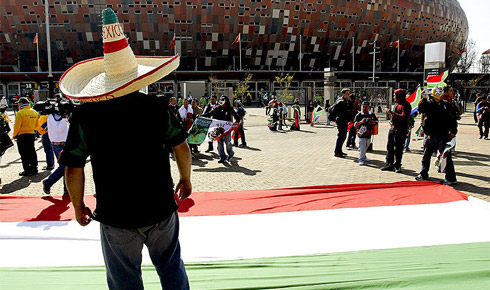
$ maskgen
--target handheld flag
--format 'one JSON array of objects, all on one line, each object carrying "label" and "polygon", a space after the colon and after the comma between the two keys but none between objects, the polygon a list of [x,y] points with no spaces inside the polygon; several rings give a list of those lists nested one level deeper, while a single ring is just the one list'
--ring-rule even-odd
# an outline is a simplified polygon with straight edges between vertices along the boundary
[{"label": "handheld flag", "polygon": [[238,43],[240,42],[240,34],[237,35],[239,36],[237,36],[232,44],[232,46],[233,46]]},{"label": "handheld flag", "polygon": [[33,40],[33,44],[37,44],[38,42],[38,35],[37,32]]},{"label": "handheld flag", "polygon": [[171,42],[169,46],[170,49],[174,49],[175,48],[175,44],[176,38],[175,34],[174,34]]},{"label": "handheld flag", "polygon": [[427,87],[430,88],[437,87],[435,86],[444,87],[448,85],[443,81],[448,77],[448,70],[437,76],[429,76],[427,79]]},{"label": "handheld flag", "polygon": [[420,103],[422,90],[421,89],[419,86],[416,91],[409,96],[406,100],[410,103],[412,109],[411,111],[411,115],[417,112],[418,112],[418,104]]},{"label": "handheld flag", "polygon": [[325,111],[322,107],[318,105],[313,111],[311,115],[311,126],[315,126],[314,125],[318,120],[320,117]]}]

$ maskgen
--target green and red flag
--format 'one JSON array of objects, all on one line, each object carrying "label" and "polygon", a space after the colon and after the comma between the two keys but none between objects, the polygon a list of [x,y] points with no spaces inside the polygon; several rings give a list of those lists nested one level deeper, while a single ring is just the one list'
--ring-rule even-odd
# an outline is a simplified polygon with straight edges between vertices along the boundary
[{"label": "green and red flag", "polygon": [[417,112],[418,112],[418,104],[420,103],[421,99],[421,95],[422,91],[420,87],[418,87],[416,91],[410,95],[407,99],[411,106],[411,115]]},{"label": "green and red flag", "polygon": [[444,82],[447,77],[448,77],[449,71],[447,70],[437,76],[429,76],[427,79],[427,87],[430,88],[437,87],[435,86],[444,87],[448,85]]},{"label": "green and red flag", "polygon": [[[192,289],[210,290],[251,289],[423,289],[439,290],[487,289],[490,282],[490,234],[487,223],[490,218],[490,203],[468,195],[434,181],[407,181],[394,183],[323,185],[305,187],[223,192],[195,192],[185,201],[179,201],[180,239],[183,259]],[[70,290],[106,289],[106,275],[100,241],[99,223],[94,221],[84,228],[77,224],[69,196],[30,197],[0,196],[0,278],[2,289]],[[142,270],[146,289],[162,289],[148,252],[144,249]],[[85,195],[85,203],[93,209],[96,201],[93,195]]]}]

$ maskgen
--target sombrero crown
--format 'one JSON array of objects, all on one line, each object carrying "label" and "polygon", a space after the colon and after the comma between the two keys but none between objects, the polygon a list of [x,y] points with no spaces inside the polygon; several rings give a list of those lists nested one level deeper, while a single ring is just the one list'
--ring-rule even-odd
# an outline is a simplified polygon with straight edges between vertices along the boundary
[{"label": "sombrero crown", "polygon": [[101,101],[118,97],[129,94],[157,81],[175,70],[179,64],[180,56],[167,57],[135,56],[132,51],[124,34],[123,28],[119,23],[116,15],[112,9],[108,8],[102,11],[103,28],[102,26],[103,46],[104,56],[80,62],[74,65],[64,73],[60,80],[60,89],[67,97],[78,100],[82,102],[97,101]]}]

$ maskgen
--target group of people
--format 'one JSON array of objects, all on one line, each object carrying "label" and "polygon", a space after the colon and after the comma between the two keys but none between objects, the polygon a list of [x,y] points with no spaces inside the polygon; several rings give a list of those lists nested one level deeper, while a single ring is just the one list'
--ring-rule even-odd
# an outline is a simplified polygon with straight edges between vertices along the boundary
[{"label": "group of people", "polygon": [[478,125],[480,137],[480,139],[484,138],[485,140],[489,140],[490,117],[490,104],[489,106],[490,93],[487,97],[477,94],[477,97],[474,103],[475,108],[474,113],[475,121]]},{"label": "group of people", "polygon": [[[197,99],[184,99],[180,108],[175,97],[171,97],[169,101],[169,111],[174,114],[184,130],[188,131],[194,122],[199,116],[225,121],[235,122],[239,124],[235,133],[225,135],[217,141],[218,145],[218,150],[220,157],[219,163],[230,162],[234,156],[233,146],[246,147],[247,145],[245,137],[245,133],[243,125],[246,112],[242,104],[239,100],[234,100],[234,107],[227,96],[221,96],[218,103],[217,97],[212,95],[205,106],[199,106]],[[199,153],[198,145],[190,144],[191,150],[195,157]],[[214,151],[213,140],[208,143],[208,149],[204,152],[210,152]],[[230,142],[233,134],[233,144]],[[241,139],[241,143],[239,146],[239,139]]]},{"label": "group of people", "polygon": [[[28,98],[22,97],[17,102],[18,111],[15,114],[15,122],[13,128],[12,139],[16,140],[18,150],[22,163],[23,171],[19,173],[19,176],[32,176],[38,174],[38,159],[35,147],[35,140],[40,137],[46,157],[46,165],[43,170],[54,170],[43,182],[43,189],[44,193],[49,194],[52,186],[64,176],[64,166],[60,165],[55,169],[55,159],[58,160],[65,143],[67,137],[69,125],[68,119],[69,111],[65,111],[63,106],[46,102],[41,102],[38,108],[31,106],[31,102]],[[4,111],[8,108],[4,105],[1,105],[2,115],[1,126],[2,137],[0,147],[5,147],[9,142],[10,137],[7,135],[10,130],[9,120]],[[64,195],[68,194],[65,186]],[[2,156],[6,149],[1,151]],[[46,107],[52,108],[47,111]]]},{"label": "group of people", "polygon": [[[422,94],[422,99],[418,105],[418,111],[422,117],[422,127],[425,135],[424,146],[424,151],[421,168],[416,180],[427,180],[429,176],[430,159],[434,152],[445,155],[445,184],[451,185],[457,183],[456,175],[450,149],[446,151],[448,142],[455,138],[458,131],[458,121],[460,117],[460,111],[454,101],[454,91],[450,86],[433,88],[428,94]],[[377,129],[378,119],[374,112],[370,111],[370,104],[366,101],[362,102],[360,112],[356,108],[355,104],[350,97],[351,93],[350,89],[345,88],[331,109],[332,118],[336,123],[338,132],[334,156],[343,159],[347,154],[343,152],[343,145],[348,136],[352,132],[359,137],[359,165],[363,165],[370,160],[366,158],[366,152],[370,144],[372,135]],[[388,132],[386,150],[386,165],[380,169],[386,171],[402,172],[402,157],[407,145],[407,139],[413,126],[413,120],[414,116],[411,104],[406,100],[407,90],[399,89],[394,92],[395,103],[391,109],[385,110],[390,120],[390,128]],[[488,115],[488,106],[485,100],[478,112],[486,111]],[[348,142],[347,147],[355,148],[355,137]],[[352,127],[347,127],[350,122]]]}]

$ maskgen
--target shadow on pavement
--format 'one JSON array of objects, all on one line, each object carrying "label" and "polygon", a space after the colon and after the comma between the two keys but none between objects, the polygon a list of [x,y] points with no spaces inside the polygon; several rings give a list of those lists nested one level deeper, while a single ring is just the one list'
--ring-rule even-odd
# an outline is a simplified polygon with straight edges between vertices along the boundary
[{"label": "shadow on pavement", "polygon": [[260,170],[253,170],[243,167],[239,166],[238,162],[235,159],[231,161],[231,164],[227,162],[223,163],[223,167],[211,168],[199,168],[192,171],[201,172],[213,172],[217,173],[222,172],[237,172],[242,173],[246,175],[253,176],[257,174],[259,172],[263,172]]},{"label": "shadow on pavement", "polygon": [[490,196],[490,192],[488,188],[489,187],[480,187],[469,183],[463,182],[459,182],[457,185],[451,186],[455,189],[460,191],[464,191],[472,193],[479,194],[487,196]]},{"label": "shadow on pavement", "polygon": [[36,183],[40,182],[52,173],[49,171],[44,171],[34,176],[22,177],[10,183],[6,184],[4,184],[2,188],[0,190],[0,194],[9,194],[28,187],[31,183]]}]

